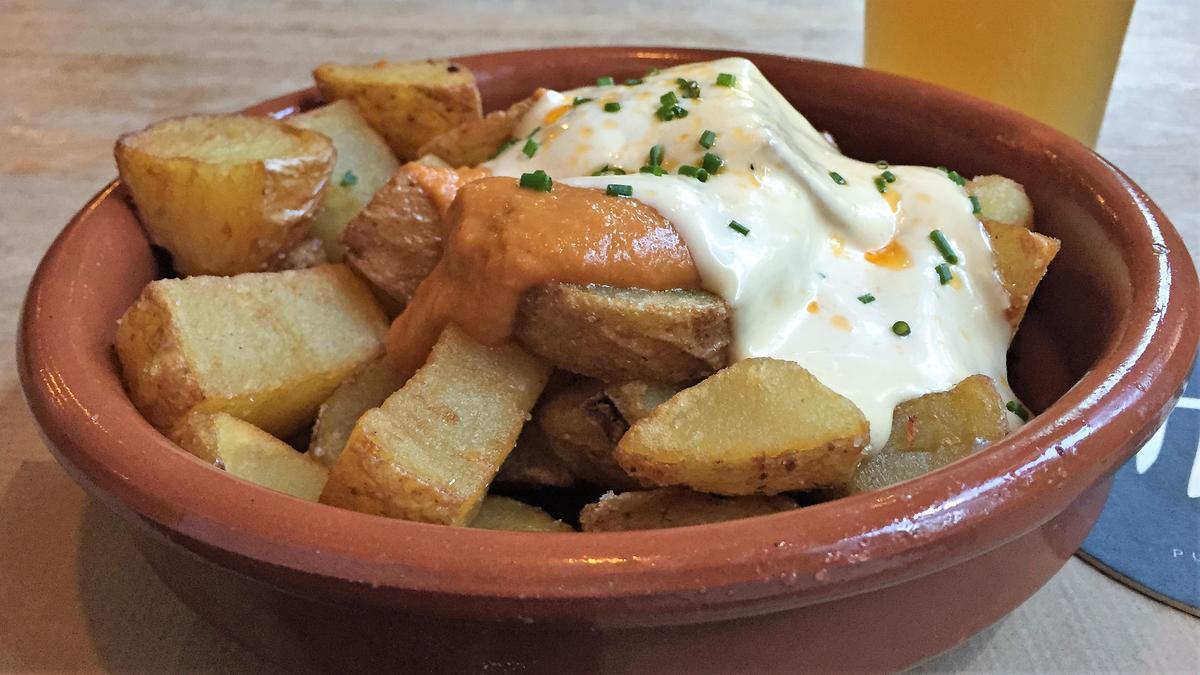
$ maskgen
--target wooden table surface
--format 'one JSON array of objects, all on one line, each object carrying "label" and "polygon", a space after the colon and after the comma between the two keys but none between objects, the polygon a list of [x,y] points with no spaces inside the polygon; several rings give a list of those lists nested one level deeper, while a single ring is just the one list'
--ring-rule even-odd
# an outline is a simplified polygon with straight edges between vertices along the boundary
[{"label": "wooden table surface", "polygon": [[[323,60],[403,59],[554,45],[661,44],[767,51],[856,64],[861,60],[862,7],[860,2],[742,0],[737,3],[661,0],[654,2],[442,2],[418,3],[223,0],[211,2],[48,2],[0,0],[0,353],[11,355],[23,292],[40,256],[74,211],[115,174],[110,152],[116,135],[169,115],[198,111],[226,111],[309,84],[309,69]],[[192,671],[269,672],[273,669],[205,624],[171,595],[139,557],[119,522],[68,479],[46,450],[24,405],[11,356],[0,359],[0,603],[0,671]],[[1139,595],[1074,559],[1040,592],[998,624],[955,650],[921,667],[930,672],[1193,672],[1200,661],[1200,621]],[[1200,164],[1200,87],[1198,83],[1200,3],[1193,0],[1140,0],[1133,15],[1098,150],[1145,188],[1180,228],[1194,256],[1200,251]]]}]

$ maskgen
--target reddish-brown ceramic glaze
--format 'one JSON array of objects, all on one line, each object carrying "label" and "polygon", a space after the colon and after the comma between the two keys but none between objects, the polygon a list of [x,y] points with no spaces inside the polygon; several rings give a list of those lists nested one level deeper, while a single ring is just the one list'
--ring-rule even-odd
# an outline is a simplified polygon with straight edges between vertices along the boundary
[{"label": "reddish-brown ceramic glaze", "polygon": [[[116,320],[159,269],[119,185],[106,188],[74,218],[47,253],[29,289],[20,330],[19,361],[25,393],[50,447],[74,478],[140,527],[141,548],[163,579],[198,612],[251,646],[293,667],[548,671],[885,670],[899,668],[949,648],[1007,613],[1042,585],[1076,549],[1100,510],[1113,472],[1160,424],[1180,390],[1200,336],[1196,272],[1177,233],[1154,204],[1117,169],[1067,137],[1010,111],[945,90],[861,69],[766,55],[746,54],[817,127],[833,132],[846,152],[861,159],[951,166],[965,174],[1000,173],[1024,183],[1035,204],[1040,228],[1064,241],[1010,354],[1012,384],[1042,414],[1009,438],[961,462],[895,487],[785,513],[699,528],[606,534],[538,534],[477,531],[389,520],[307,503],[233,479],[175,448],[140,417],[122,390],[110,351]],[[625,47],[531,51],[468,57],[490,109],[513,103],[538,85],[568,89],[605,74],[628,78],[652,67],[728,55],[709,51]],[[320,102],[311,90],[256,106],[255,112],[286,112]]]}]

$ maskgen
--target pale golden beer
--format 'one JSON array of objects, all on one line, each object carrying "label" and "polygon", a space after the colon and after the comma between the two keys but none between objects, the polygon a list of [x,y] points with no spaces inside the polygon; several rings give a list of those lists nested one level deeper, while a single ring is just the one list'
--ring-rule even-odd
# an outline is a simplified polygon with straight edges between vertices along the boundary
[{"label": "pale golden beer", "polygon": [[1128,0],[867,0],[865,26],[865,63],[867,67],[930,81],[998,102],[1050,124],[1090,146],[1096,142],[1133,2]]}]

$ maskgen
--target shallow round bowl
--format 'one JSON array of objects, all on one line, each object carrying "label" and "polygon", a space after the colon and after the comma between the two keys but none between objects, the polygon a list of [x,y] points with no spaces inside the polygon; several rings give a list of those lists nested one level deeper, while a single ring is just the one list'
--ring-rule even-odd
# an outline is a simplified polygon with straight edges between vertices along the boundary
[{"label": "shallow round bowl", "polygon": [[[1196,271],[1176,231],[1136,185],[1097,155],[1065,136],[1007,109],[915,81],[849,67],[760,54],[746,54],[817,127],[833,133],[846,153],[861,159],[950,166],[967,175],[1001,173],[1024,184],[1035,205],[1039,228],[1063,242],[1010,353],[1011,382],[1040,415],[1008,438],[967,459],[898,486],[785,513],[716,525],[631,533],[539,534],[479,531],[388,520],[301,501],[235,479],[179,450],[141,418],[123,391],[111,350],[116,322],[145,284],[162,273],[119,184],[109,185],[79,212],[49,250],[29,288],[20,331],[20,373],[29,404],[54,454],[75,479],[135,525],[143,552],[164,581],[195,610],[245,644],[292,668],[343,671],[355,669],[589,671],[889,670],[904,667],[955,645],[1012,610],[1054,574],[1078,546],[1099,513],[1114,472],[1157,428],[1179,393],[1199,336]],[[512,52],[461,58],[476,74],[488,110],[507,105],[539,86],[569,89],[608,73],[622,79],[676,63],[727,56],[721,52],[621,47]],[[319,104],[318,94],[305,90],[253,108],[279,114]]]}]

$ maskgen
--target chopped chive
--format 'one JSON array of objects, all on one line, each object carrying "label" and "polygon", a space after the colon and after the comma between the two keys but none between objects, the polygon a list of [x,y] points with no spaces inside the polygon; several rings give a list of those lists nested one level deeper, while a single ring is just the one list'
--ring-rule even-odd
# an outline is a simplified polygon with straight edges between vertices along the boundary
[{"label": "chopped chive", "polygon": [[676,83],[681,90],[684,98],[700,98],[700,88],[698,83],[694,80],[688,80],[684,78],[677,78]]},{"label": "chopped chive", "polygon": [[1006,409],[1018,416],[1023,422],[1028,422],[1030,418],[1030,412],[1019,402],[1014,400],[1007,402]]},{"label": "chopped chive", "polygon": [[746,227],[735,220],[731,220],[728,227],[743,236],[747,236],[750,232],[749,228]]},{"label": "chopped chive", "polygon": [[606,188],[606,194],[612,196],[631,197],[633,193],[633,189],[631,185],[625,184],[608,184]]},{"label": "chopped chive", "polygon": [[350,187],[356,185],[358,181],[358,177],[350,170],[346,170],[342,176],[339,183],[343,187]]},{"label": "chopped chive", "polygon": [[494,159],[516,143],[517,143],[517,139],[513,138],[509,138],[499,145],[489,159]]},{"label": "chopped chive", "polygon": [[966,181],[957,171],[951,170],[947,172],[947,176],[951,181],[960,186],[964,186]]},{"label": "chopped chive", "polygon": [[702,168],[710,174],[717,174],[725,164],[725,161],[717,155],[708,151],[704,156],[702,162]]},{"label": "chopped chive", "polygon": [[662,105],[667,107],[674,106],[678,103],[678,98],[674,92],[668,92],[660,96],[660,101]]},{"label": "chopped chive", "polygon": [[847,181],[838,173],[834,171],[830,171],[829,174],[830,178],[838,185],[846,185]]},{"label": "chopped chive", "polygon": [[633,78],[625,80],[624,84],[628,86],[634,86],[642,84],[643,80],[639,78]]},{"label": "chopped chive", "polygon": [[894,183],[896,180],[896,176],[891,172],[886,170],[881,173],[881,177],[888,183]]},{"label": "chopped chive", "polygon": [[711,148],[715,143],[716,139],[716,133],[710,130],[705,130],[701,135],[698,141],[699,145],[704,148],[707,149]]},{"label": "chopped chive", "polygon": [[591,101],[595,99],[586,97],[576,96],[573,98],[572,105],[577,106]]},{"label": "chopped chive", "polygon": [[680,106],[676,105],[671,108],[671,112],[675,118],[680,118],[687,117],[690,111]]},{"label": "chopped chive", "polygon": [[602,87],[612,86],[614,84],[614,80],[612,76],[603,76],[596,79],[596,85]]},{"label": "chopped chive", "polygon": [[869,304],[875,301],[876,299],[874,295],[870,293],[866,293],[857,297],[857,300],[864,304]]},{"label": "chopped chive", "polygon": [[649,164],[653,166],[661,166],[664,153],[664,149],[661,144],[652,145],[648,156]]},{"label": "chopped chive", "polygon": [[683,175],[695,178],[702,182],[706,182],[710,173],[705,168],[688,165],[683,165],[678,168],[677,173]]},{"label": "chopped chive", "polygon": [[950,264],[957,264],[959,260],[957,255],[943,233],[939,230],[932,230],[929,237],[945,261]]},{"label": "chopped chive", "polygon": [[658,109],[655,114],[660,120],[665,121],[669,121],[674,119],[674,113],[670,107],[663,106]]},{"label": "chopped chive", "polygon": [[727,73],[720,73],[716,79],[716,85],[726,87],[733,87],[736,82],[736,78],[733,74]]},{"label": "chopped chive", "polygon": [[520,187],[531,189],[544,192],[550,192],[552,189],[552,178],[544,171],[540,169],[531,173],[523,173],[519,180]]},{"label": "chopped chive", "polygon": [[874,178],[874,184],[879,192],[882,194],[887,192],[887,182],[882,176],[878,176]]},{"label": "chopped chive", "polygon": [[614,167],[606,163],[605,165],[593,173],[592,176],[611,175],[626,175],[626,171],[619,167]]},{"label": "chopped chive", "polygon": [[541,125],[533,129],[526,137],[527,139],[531,138],[542,129]]},{"label": "chopped chive", "polygon": [[975,195],[970,195],[969,198],[972,208],[972,214],[981,214],[982,208],[979,200]]},{"label": "chopped chive", "polygon": [[613,113],[621,111],[621,106],[619,102],[608,102],[604,104],[603,109],[606,112]]},{"label": "chopped chive", "polygon": [[524,145],[521,152],[528,157],[532,158],[536,153],[540,145],[535,141],[529,138]]},{"label": "chopped chive", "polygon": [[663,176],[665,172],[661,166],[657,165],[646,165],[639,168],[639,173],[643,173],[652,174],[656,176]]},{"label": "chopped chive", "polygon": [[946,263],[941,263],[934,268],[941,285],[946,285],[953,279],[953,275],[948,264]]},{"label": "chopped chive", "polygon": [[888,169],[889,165],[887,161],[881,160],[874,162],[874,166],[880,169]]},{"label": "chopped chive", "polygon": [[892,332],[896,335],[902,337],[910,335],[911,329],[908,323],[904,321],[896,321],[891,327]]}]

